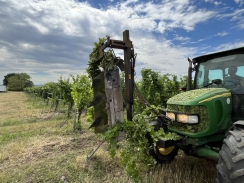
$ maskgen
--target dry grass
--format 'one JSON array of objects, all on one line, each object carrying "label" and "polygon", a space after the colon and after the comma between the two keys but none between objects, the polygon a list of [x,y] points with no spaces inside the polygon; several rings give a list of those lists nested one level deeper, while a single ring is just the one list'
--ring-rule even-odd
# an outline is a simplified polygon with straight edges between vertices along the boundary
[{"label": "dry grass", "polygon": [[[72,132],[72,119],[65,122],[64,117],[60,116],[58,118],[57,113],[49,111],[49,106],[44,105],[43,101],[39,101],[29,98],[23,92],[9,92],[5,93],[0,93],[0,183],[15,182],[31,183],[42,182],[48,182],[53,183],[57,182],[82,183],[124,183],[133,182],[125,173],[123,169],[120,168],[118,159],[112,160],[107,151],[108,147],[105,143],[87,163],[86,158],[101,143],[101,137],[97,136],[91,131],[86,129],[89,125],[84,116],[82,120],[83,130],[80,134]],[[143,172],[143,182],[148,183],[209,183],[213,182],[216,174],[215,163],[191,157],[187,157],[181,152],[173,163],[156,167],[152,172]]]}]

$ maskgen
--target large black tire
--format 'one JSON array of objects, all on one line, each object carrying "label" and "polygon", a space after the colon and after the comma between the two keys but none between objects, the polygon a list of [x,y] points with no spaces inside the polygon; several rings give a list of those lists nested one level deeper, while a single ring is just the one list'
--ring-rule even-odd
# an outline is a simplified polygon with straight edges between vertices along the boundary
[{"label": "large black tire", "polygon": [[155,160],[160,164],[169,163],[173,161],[178,152],[179,148],[177,146],[173,146],[166,148],[163,149],[167,149],[165,150],[169,152],[167,153],[168,152],[164,153],[160,152],[160,148],[162,147],[156,146],[155,155]]},{"label": "large black tire", "polygon": [[218,163],[216,167],[218,172],[217,174],[216,183],[244,183],[244,128],[236,127],[233,128],[235,129],[230,130],[226,138],[223,142],[223,144],[220,152],[219,153],[220,157]]},{"label": "large black tire", "polygon": [[[174,158],[177,154],[179,149],[179,147],[175,146],[167,147],[169,148],[165,148],[159,147],[161,146],[155,146],[157,147],[153,148],[153,141],[149,134],[148,133],[147,138],[148,138],[151,149],[149,150],[149,154],[156,160],[157,164],[159,164],[170,163]],[[162,151],[163,148],[165,151],[163,154]],[[161,150],[160,148],[161,148],[162,148]]]}]

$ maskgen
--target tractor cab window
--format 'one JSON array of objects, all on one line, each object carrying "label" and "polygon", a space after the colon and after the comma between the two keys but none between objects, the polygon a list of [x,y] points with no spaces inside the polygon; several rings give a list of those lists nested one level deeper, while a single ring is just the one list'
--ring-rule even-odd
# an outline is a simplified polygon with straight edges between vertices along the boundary
[{"label": "tractor cab window", "polygon": [[[231,55],[222,57],[218,57],[213,59],[198,63],[195,76],[195,87],[196,89],[200,88],[209,87],[224,87],[228,89],[229,90],[233,90],[233,88],[240,86],[243,90],[242,94],[244,94],[244,58],[244,54],[238,54],[234,55]],[[238,91],[241,92],[241,90]]]},{"label": "tractor cab window", "polygon": [[[237,69],[236,75],[239,76],[243,77],[244,79],[244,66],[238,66],[236,67]],[[228,77],[229,75],[228,71],[229,69],[230,68],[225,68],[225,77]],[[243,61],[244,63],[244,60]]]},{"label": "tractor cab window", "polygon": [[222,68],[218,68],[217,66],[208,65],[209,63],[207,62],[202,64],[201,65],[200,63],[199,68],[196,73],[196,88],[213,87],[220,87],[220,86],[216,84],[212,84],[212,80],[213,81],[217,79],[218,79],[222,81],[224,77],[224,70]]}]

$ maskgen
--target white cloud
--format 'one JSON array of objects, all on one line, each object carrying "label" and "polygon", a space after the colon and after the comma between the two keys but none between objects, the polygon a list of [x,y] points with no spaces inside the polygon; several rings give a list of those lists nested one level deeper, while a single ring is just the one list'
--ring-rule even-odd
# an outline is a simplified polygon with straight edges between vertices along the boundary
[{"label": "white cloud", "polygon": [[227,35],[230,34],[225,31],[221,32],[220,32],[215,35],[216,36],[222,36],[220,37],[225,36]]},{"label": "white cloud", "polygon": [[[95,26],[106,29],[112,26],[112,28],[117,27],[119,23],[121,27],[126,28],[125,27],[137,29],[142,29],[150,31],[157,31],[161,32],[176,27],[182,28],[188,30],[193,30],[196,24],[205,21],[215,15],[215,12],[201,9],[197,9],[191,5],[191,3],[187,0],[178,0],[174,1],[164,0],[163,3],[158,4],[146,3],[137,3],[139,0],[129,0],[118,4],[105,10],[103,9],[96,9],[92,7],[87,3],[83,3],[74,1],[61,0],[45,1],[37,1],[36,3],[31,0],[27,0],[19,2],[13,0],[7,1],[12,7],[10,11],[18,11],[23,18],[24,22],[34,27],[39,31],[44,34],[56,29],[62,29],[65,34],[72,35],[77,34],[82,35],[86,34],[87,29],[91,30]],[[161,25],[165,26],[165,30],[162,30]]]},{"label": "white cloud", "polygon": [[220,1],[209,0],[205,0],[205,2],[213,3],[213,4],[217,6],[223,3]]},{"label": "white cloud", "polygon": [[244,29],[244,20],[240,20],[239,23],[238,27],[242,29]]},{"label": "white cloud", "polygon": [[[0,2],[0,66],[0,78],[8,73],[15,72],[29,72],[34,79],[34,83],[38,84],[48,81],[56,81],[61,74],[65,75],[85,72],[90,53],[93,47],[93,42],[106,35],[110,35],[111,39],[122,39],[122,32],[127,29],[130,30],[130,35],[138,55],[137,60],[138,65],[137,69],[138,73],[141,67],[148,67],[165,73],[170,72],[176,74],[185,75],[187,71],[187,62],[186,58],[195,54],[197,50],[191,47],[175,46],[163,36],[175,29],[187,31],[193,31],[198,24],[205,22],[214,17],[219,12],[195,7],[194,1],[184,0],[163,0],[157,3],[147,2],[145,3],[138,0],[134,0],[122,1],[117,4],[98,9],[86,2],[80,2],[73,0],[62,0],[42,1],[24,0],[20,1],[12,0],[4,0]],[[182,35],[176,35],[175,40],[184,41],[190,40],[190,38]],[[152,34],[157,33],[157,38]]]},{"label": "white cloud", "polygon": [[191,39],[189,37],[185,37],[177,35],[176,34],[174,40],[183,41],[189,41]]},{"label": "white cloud", "polygon": [[210,38],[211,37],[204,37],[206,38],[202,38],[196,41],[192,41],[189,43],[193,44],[201,42],[206,40]]},{"label": "white cloud", "polygon": [[244,13],[244,9],[236,9],[231,13],[221,14],[217,16],[221,18],[226,18],[230,17],[232,21],[233,20],[238,20],[243,18],[242,15]]},{"label": "white cloud", "polygon": [[187,69],[188,65],[187,58],[193,56],[196,50],[193,48],[186,48],[179,46],[173,46],[170,41],[166,40],[156,40],[152,38],[148,37],[144,38],[134,36],[136,45],[135,49],[138,55],[137,57],[138,63],[137,70],[137,74],[141,68],[150,68],[156,71],[160,71],[163,74],[170,73],[178,75],[186,75],[187,73]]},{"label": "white cloud", "polygon": [[[131,0],[119,3],[117,5],[106,10],[92,8],[88,3],[76,3],[73,1],[66,1],[46,1],[38,3],[39,8],[37,8],[38,14],[44,10],[45,14],[42,18],[42,20],[48,27],[53,28],[59,27],[63,29],[66,34],[78,34],[87,33],[82,25],[90,26],[87,29],[96,26],[108,29],[104,27],[117,27],[118,23],[122,27],[132,29],[141,29],[151,31],[158,31],[162,33],[162,31],[171,29],[176,27],[188,30],[194,30],[194,26],[198,23],[205,21],[215,15],[215,12],[193,8],[189,1],[184,1],[178,0],[174,1],[164,0],[162,4],[142,3],[136,4],[138,0]],[[161,28],[162,23],[165,27],[165,30]],[[75,6],[75,9],[71,8]],[[26,9],[27,7],[22,7]]]},{"label": "white cloud", "polygon": [[244,4],[244,0],[234,0],[235,2],[236,3],[241,5]]},{"label": "white cloud", "polygon": [[217,6],[223,3],[220,1],[214,1],[213,3]]},{"label": "white cloud", "polygon": [[216,47],[214,51],[222,51],[236,48],[240,47],[244,47],[244,41],[237,41],[239,42],[235,42],[222,44],[220,46]]},{"label": "white cloud", "polygon": [[235,9],[233,12],[219,15],[216,16],[222,19],[226,18],[230,18],[230,21],[235,21],[238,23],[233,27],[239,27],[237,28],[243,29],[244,27],[244,23],[243,19],[244,9]]}]

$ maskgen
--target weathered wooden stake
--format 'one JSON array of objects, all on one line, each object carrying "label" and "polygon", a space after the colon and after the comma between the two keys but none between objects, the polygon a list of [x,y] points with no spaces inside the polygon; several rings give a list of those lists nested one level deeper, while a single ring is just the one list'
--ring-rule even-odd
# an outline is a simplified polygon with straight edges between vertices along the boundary
[{"label": "weathered wooden stake", "polygon": [[[116,69],[112,69],[106,72],[104,77],[105,79],[105,89],[107,100],[107,107],[106,105],[108,116],[108,123],[111,128],[118,122],[122,122],[124,121],[123,102],[123,98],[122,94],[120,77],[119,73],[119,69],[118,68]],[[118,141],[123,140],[125,136],[125,134],[124,132],[120,132],[119,136],[117,138]]]}]

